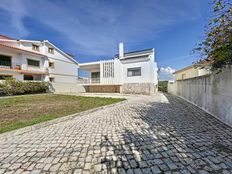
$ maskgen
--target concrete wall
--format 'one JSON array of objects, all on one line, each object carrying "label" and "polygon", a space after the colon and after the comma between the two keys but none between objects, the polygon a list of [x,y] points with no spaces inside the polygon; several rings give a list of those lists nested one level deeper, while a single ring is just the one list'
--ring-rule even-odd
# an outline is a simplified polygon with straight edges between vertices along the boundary
[{"label": "concrete wall", "polygon": [[184,80],[177,81],[173,84],[169,83],[168,86],[168,92],[172,93],[172,94],[180,96],[202,108],[218,118],[224,122],[232,126],[232,66],[224,69],[219,73],[213,73],[212,75],[208,75]]},{"label": "concrete wall", "polygon": [[85,88],[83,85],[79,85],[74,83],[60,83],[54,82],[56,83],[51,83],[52,86],[51,89],[52,92],[63,93],[80,93],[87,92],[86,86]]}]

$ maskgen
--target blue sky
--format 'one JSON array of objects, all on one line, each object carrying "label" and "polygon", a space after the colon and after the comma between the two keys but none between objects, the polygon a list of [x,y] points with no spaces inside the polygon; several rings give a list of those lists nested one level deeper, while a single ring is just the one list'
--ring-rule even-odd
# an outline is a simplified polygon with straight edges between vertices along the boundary
[{"label": "blue sky", "polygon": [[22,39],[36,39],[40,40],[47,39],[65,51],[74,54],[79,62],[86,62],[112,58],[117,52],[119,42],[124,42],[126,51],[130,51],[155,47],[156,53],[156,60],[159,67],[170,67],[174,69],[179,69],[189,65],[199,57],[191,53],[197,42],[201,41],[204,35],[204,26],[206,25],[211,12],[210,0],[119,0],[27,0],[1,0],[0,7],[0,34]]}]

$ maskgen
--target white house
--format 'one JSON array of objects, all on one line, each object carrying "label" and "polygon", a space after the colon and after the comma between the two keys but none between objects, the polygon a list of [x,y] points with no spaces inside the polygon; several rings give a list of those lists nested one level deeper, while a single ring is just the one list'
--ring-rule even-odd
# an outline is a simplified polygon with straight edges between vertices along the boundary
[{"label": "white house", "polygon": [[78,62],[71,56],[61,50],[55,46],[47,40],[40,41],[30,40],[17,40],[6,36],[0,35],[0,80],[3,80],[7,77],[12,77],[17,80],[24,81],[46,81],[54,83],[54,91],[70,91],[70,87],[66,88],[65,89],[65,85],[70,84],[76,85],[78,74],[77,67],[78,69]]},{"label": "white house", "polygon": [[157,87],[158,82],[157,77],[157,66],[155,60],[155,54],[154,49],[150,49],[138,51],[124,53],[123,43],[119,43],[119,54],[116,55],[114,59],[110,60],[104,60],[95,62],[83,63],[79,63],[79,68],[90,72],[90,78],[79,78],[78,83],[85,86],[86,90],[90,92],[119,92],[124,93],[147,94],[153,94]]}]

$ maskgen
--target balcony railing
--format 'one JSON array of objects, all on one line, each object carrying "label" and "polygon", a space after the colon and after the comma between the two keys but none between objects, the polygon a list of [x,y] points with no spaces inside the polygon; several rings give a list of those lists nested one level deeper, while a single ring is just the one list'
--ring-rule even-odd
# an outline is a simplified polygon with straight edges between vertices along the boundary
[{"label": "balcony railing", "polygon": [[79,78],[77,81],[78,84],[97,84],[106,85],[110,85],[119,84],[118,82],[117,84],[117,80],[116,82],[114,77],[108,77],[106,78],[100,78],[102,79],[98,78]]},{"label": "balcony railing", "polygon": [[47,67],[36,67],[30,66],[23,64],[25,65],[17,65],[13,67],[9,66],[6,66],[0,65],[0,69],[10,71],[17,71],[21,72],[28,71],[35,72],[44,73],[48,73],[49,71]]},{"label": "balcony railing", "polygon": [[48,73],[48,71],[49,71],[47,67],[38,67],[30,66],[23,64],[25,65],[21,65],[21,70],[25,70],[32,71],[44,72]]},{"label": "balcony railing", "polygon": [[100,84],[100,78],[79,78],[77,81],[78,84]]}]

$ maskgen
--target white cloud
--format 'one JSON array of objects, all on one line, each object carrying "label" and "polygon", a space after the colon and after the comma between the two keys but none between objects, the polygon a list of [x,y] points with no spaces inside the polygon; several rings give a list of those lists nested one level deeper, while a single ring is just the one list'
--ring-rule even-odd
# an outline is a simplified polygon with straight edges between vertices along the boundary
[{"label": "white cloud", "polygon": [[199,16],[199,6],[200,0],[196,0],[198,3],[181,0],[175,0],[172,4],[170,0],[159,1],[149,0],[145,2],[140,0],[116,1],[83,0],[69,0],[63,1],[41,0],[37,1],[27,0],[3,0],[0,4],[5,4],[0,6],[11,14],[12,25],[20,31],[18,35],[25,35],[29,31],[25,28],[22,18],[28,17],[53,29],[64,35],[64,36],[75,44],[76,50],[82,54],[103,55],[111,55],[116,53],[117,43],[121,41],[128,43],[132,46],[141,44],[154,39],[164,27],[171,26],[186,20],[194,20],[193,17]]},{"label": "white cloud", "polygon": [[162,81],[165,80],[174,80],[174,75],[173,74],[176,70],[168,66],[169,67],[161,67],[158,72],[158,79]]},{"label": "white cloud", "polygon": [[1,9],[9,13],[11,18],[9,20],[11,27],[13,27],[12,34],[14,34],[16,36],[21,36],[21,37],[25,36],[29,33],[25,26],[24,27],[23,20],[24,16],[26,16],[26,10],[23,4],[23,1],[21,0],[1,0],[0,7],[0,11]]}]

